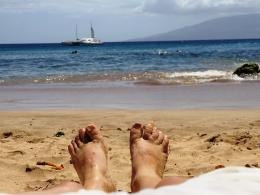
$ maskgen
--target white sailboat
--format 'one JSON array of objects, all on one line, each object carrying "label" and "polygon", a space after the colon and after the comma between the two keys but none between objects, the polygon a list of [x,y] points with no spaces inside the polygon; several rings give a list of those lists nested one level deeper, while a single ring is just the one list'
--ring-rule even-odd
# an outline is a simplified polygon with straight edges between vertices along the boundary
[{"label": "white sailboat", "polygon": [[63,41],[62,43],[63,45],[76,46],[80,45],[80,39],[78,37],[78,28],[76,24],[76,30],[75,35],[76,39],[75,40]]},{"label": "white sailboat", "polygon": [[80,39],[80,43],[84,45],[99,45],[104,43],[100,40],[96,38],[95,37],[95,32],[93,27],[91,23],[91,30],[90,28],[91,37],[89,38],[84,38]]}]

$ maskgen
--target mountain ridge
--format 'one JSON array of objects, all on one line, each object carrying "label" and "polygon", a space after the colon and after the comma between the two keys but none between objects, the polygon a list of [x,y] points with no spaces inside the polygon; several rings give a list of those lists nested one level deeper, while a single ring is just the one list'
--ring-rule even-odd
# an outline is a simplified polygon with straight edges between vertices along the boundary
[{"label": "mountain ridge", "polygon": [[175,30],[164,33],[157,34],[150,36],[128,40],[131,41],[174,41],[197,40],[213,40],[236,39],[260,39],[260,14],[249,14],[247,15],[240,15],[224,17],[214,19],[205,21],[197,24],[188,26]]}]

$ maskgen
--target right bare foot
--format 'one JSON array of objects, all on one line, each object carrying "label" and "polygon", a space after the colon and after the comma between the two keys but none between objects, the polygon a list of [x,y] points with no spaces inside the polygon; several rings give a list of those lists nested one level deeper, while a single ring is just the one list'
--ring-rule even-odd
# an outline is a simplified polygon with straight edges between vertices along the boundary
[{"label": "right bare foot", "polygon": [[115,191],[115,187],[112,182],[108,179],[107,174],[107,149],[104,143],[104,141],[100,131],[95,125],[90,125],[86,128],[80,129],[79,133],[76,137],[71,143],[68,147],[69,152],[71,156],[72,162],[82,184],[84,188],[89,189],[93,189],[102,190],[108,192]]},{"label": "right bare foot", "polygon": [[132,164],[132,173],[131,186],[132,192],[136,192],[146,188],[155,188],[159,183],[162,179],[164,171],[168,156],[169,148],[169,141],[167,137],[160,131],[154,126],[150,124],[145,126],[137,123],[132,128],[130,132],[130,148]]}]

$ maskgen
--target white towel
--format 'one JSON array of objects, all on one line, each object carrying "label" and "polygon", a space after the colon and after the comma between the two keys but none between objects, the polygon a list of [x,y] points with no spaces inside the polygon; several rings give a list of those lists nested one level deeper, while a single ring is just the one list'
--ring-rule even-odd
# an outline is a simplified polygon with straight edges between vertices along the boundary
[{"label": "white towel", "polygon": [[[202,175],[198,177],[192,179],[182,184],[174,186],[168,186],[156,189],[147,189],[135,194],[136,195],[260,195],[260,169],[255,168],[233,167],[228,168],[220,169],[207,174]],[[91,191],[81,190],[76,193],[65,193],[61,195],[106,195],[106,193],[99,191]],[[129,193],[123,192],[115,192],[110,195],[126,195]]]},{"label": "white towel", "polygon": [[[177,185],[173,186],[166,186],[161,188],[155,189],[147,189],[134,194],[137,195],[260,195],[260,169],[256,168],[232,167],[221,169],[200,176],[189,180],[182,184]],[[79,192],[63,193],[60,195],[107,195],[107,193],[100,191],[94,191],[80,190]],[[109,194],[113,195],[128,195],[128,192],[115,192]],[[9,195],[7,194],[0,194],[1,195]]]}]

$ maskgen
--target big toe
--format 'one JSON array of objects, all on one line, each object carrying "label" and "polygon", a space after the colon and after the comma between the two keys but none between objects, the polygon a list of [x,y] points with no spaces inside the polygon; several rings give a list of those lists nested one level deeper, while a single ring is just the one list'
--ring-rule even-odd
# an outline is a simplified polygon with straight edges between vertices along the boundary
[{"label": "big toe", "polygon": [[168,136],[165,135],[163,140],[162,143],[162,148],[163,152],[167,154],[168,156],[170,148],[169,145],[169,141]]},{"label": "big toe", "polygon": [[88,125],[86,128],[85,139],[89,139],[88,142],[91,141],[102,141],[103,138],[101,134],[100,129],[97,128],[95,124],[90,124],[92,125]]},{"label": "big toe", "polygon": [[153,134],[153,133],[156,128],[153,124],[146,124],[148,125],[144,125],[143,128],[143,139],[148,140],[153,140],[151,138]]},{"label": "big toe", "polygon": [[86,142],[85,138],[86,134],[86,129],[85,128],[81,128],[79,131],[79,137],[82,142]]},{"label": "big toe", "polygon": [[130,131],[130,141],[132,142],[138,139],[142,138],[143,131],[142,130],[142,124],[138,123],[135,123],[132,127]]}]

